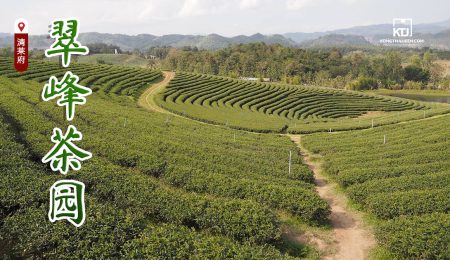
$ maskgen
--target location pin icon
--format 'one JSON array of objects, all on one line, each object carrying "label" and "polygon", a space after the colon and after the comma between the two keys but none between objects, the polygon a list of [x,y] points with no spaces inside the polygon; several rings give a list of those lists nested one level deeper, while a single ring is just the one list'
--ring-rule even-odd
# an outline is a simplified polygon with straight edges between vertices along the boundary
[{"label": "location pin icon", "polygon": [[20,29],[21,33],[25,27],[25,23],[21,22],[19,23],[18,24],[18,28]]},{"label": "location pin icon", "polygon": [[25,19],[21,18],[15,21],[14,28],[14,65],[15,69],[19,72],[23,72],[27,70],[28,66],[28,49],[29,45],[28,36],[29,30],[28,23]]}]

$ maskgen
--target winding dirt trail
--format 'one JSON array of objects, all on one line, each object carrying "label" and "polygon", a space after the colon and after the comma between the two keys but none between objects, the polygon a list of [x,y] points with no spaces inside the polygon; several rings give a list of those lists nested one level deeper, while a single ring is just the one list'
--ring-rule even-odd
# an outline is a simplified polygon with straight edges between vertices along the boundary
[{"label": "winding dirt trail", "polygon": [[[336,193],[336,184],[330,183],[326,177],[321,174],[320,162],[312,159],[311,153],[304,148],[301,143],[301,135],[288,135],[291,139],[299,148],[305,164],[307,164],[314,174],[316,189],[320,197],[327,201],[331,209],[331,213],[329,218],[333,229],[333,237],[331,243],[315,238],[311,242],[316,244],[321,251],[325,254],[324,259],[344,259],[352,260],[367,259],[369,251],[376,245],[375,239],[369,227],[364,226],[361,215],[347,207],[347,198],[343,195]],[[298,237],[298,241],[304,241],[305,237]]]},{"label": "winding dirt trail", "polygon": [[[303,244],[312,244],[319,249],[324,259],[355,260],[366,259],[371,248],[375,246],[375,240],[370,228],[364,226],[361,215],[347,207],[347,201],[346,196],[336,193],[336,183],[330,183],[321,173],[320,162],[312,159],[312,154],[303,147],[301,143],[301,135],[287,135],[299,148],[304,161],[314,174],[316,189],[320,197],[327,201],[331,209],[330,219],[333,234],[331,239],[323,237],[319,235],[310,233],[299,235],[291,230],[287,231],[288,238]],[[151,111],[168,114],[194,121],[202,124],[206,124],[218,127],[223,127],[219,125],[210,124],[172,113],[157,105],[154,98],[172,79],[176,73],[172,72],[163,72],[164,78],[162,81],[152,85],[142,94],[138,101],[138,105]]]},{"label": "winding dirt trail", "polygon": [[164,71],[163,74],[164,78],[162,81],[152,85],[142,94],[138,100],[138,105],[145,108],[161,113],[171,113],[157,105],[154,100],[154,96],[164,89],[164,88],[173,78],[175,74],[174,72]]}]

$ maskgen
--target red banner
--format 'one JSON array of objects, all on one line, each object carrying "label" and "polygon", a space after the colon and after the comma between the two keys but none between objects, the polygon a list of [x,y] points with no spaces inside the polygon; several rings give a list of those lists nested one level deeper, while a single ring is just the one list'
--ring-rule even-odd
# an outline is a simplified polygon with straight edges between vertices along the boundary
[{"label": "red banner", "polygon": [[15,22],[14,45],[14,61],[15,69],[19,72],[23,72],[27,70],[28,66],[28,24],[25,19],[20,19]]}]

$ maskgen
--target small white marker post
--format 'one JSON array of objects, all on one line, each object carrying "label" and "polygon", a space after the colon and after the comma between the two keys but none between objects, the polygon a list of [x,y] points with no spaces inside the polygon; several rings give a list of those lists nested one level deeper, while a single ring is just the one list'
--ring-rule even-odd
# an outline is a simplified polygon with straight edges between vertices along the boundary
[{"label": "small white marker post", "polygon": [[424,109],[423,114],[424,118],[426,118],[426,111]]},{"label": "small white marker post", "polygon": [[384,135],[384,139],[383,144],[386,144],[386,135]]},{"label": "small white marker post", "polygon": [[374,120],[372,118],[372,128],[374,128]]},{"label": "small white marker post", "polygon": [[127,118],[125,118],[124,122],[123,127],[126,127],[127,123]]},{"label": "small white marker post", "polygon": [[288,172],[290,176],[291,170],[291,161],[292,153],[293,152],[289,151],[289,169]]},{"label": "small white marker post", "polygon": [[235,143],[236,141],[236,134],[234,132],[233,139]]}]

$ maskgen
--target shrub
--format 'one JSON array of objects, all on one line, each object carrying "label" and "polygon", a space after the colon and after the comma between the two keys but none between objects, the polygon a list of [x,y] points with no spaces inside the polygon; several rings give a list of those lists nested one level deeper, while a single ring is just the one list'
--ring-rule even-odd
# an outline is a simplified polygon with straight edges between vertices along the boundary
[{"label": "shrub", "polygon": [[357,79],[353,81],[348,84],[347,89],[352,90],[369,90],[376,89],[378,88],[378,84],[376,80],[374,78],[363,76],[362,76]]},{"label": "shrub", "polygon": [[450,249],[449,245],[450,241],[450,214],[436,213],[429,215],[409,217],[403,217],[385,222],[376,229],[376,236],[380,244],[384,246],[395,254],[401,259],[450,259]]}]

